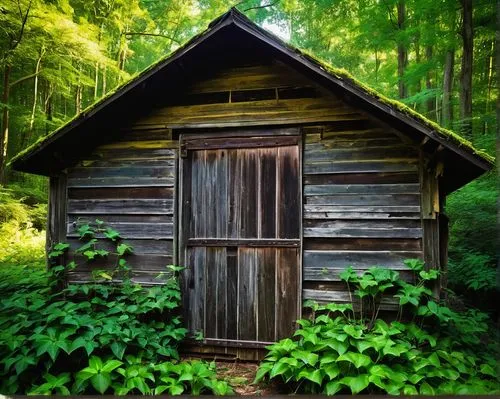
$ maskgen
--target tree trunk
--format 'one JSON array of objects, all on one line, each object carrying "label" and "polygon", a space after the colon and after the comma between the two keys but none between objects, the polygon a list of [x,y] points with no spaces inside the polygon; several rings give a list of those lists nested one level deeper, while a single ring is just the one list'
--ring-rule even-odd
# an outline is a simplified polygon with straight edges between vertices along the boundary
[{"label": "tree trunk", "polygon": [[99,78],[99,62],[96,62],[95,67],[95,72],[94,91],[94,99],[95,101],[98,97]]},{"label": "tree trunk", "polygon": [[443,79],[443,88],[442,111],[442,118],[441,123],[444,127],[449,128],[451,127],[451,123],[453,119],[452,109],[451,96],[453,85],[454,58],[454,50],[447,50],[445,57],[445,61]]},{"label": "tree trunk", "polygon": [[21,143],[21,148],[23,148],[26,144],[30,143],[33,133],[35,117],[36,115],[36,111],[38,95],[38,80],[39,82],[38,76],[40,69],[41,61],[44,53],[43,48],[40,52],[40,55],[37,61],[35,69],[34,86],[34,92],[32,110],[30,118],[29,128],[27,134],[22,138]]},{"label": "tree trunk", "polygon": [[102,95],[105,96],[106,94],[106,84],[107,86],[106,76],[107,70],[106,65],[103,65],[102,82]]},{"label": "tree trunk", "polygon": [[10,75],[12,70],[12,66],[10,64],[6,64],[4,71],[3,88],[2,101],[3,105],[2,120],[2,126],[0,138],[0,185],[4,185],[6,180],[5,171],[6,160],[7,154],[7,150],[9,135],[9,109],[8,107],[10,91]]},{"label": "tree trunk", "polygon": [[[403,99],[408,96],[407,87],[403,80],[405,71],[408,61],[408,56],[406,47],[402,39],[399,39],[397,47],[398,57],[398,88],[399,98]],[[400,0],[397,6],[398,24],[398,28],[401,32],[405,29],[406,9],[404,0]]]},{"label": "tree trunk", "polygon": [[463,52],[461,65],[460,88],[460,105],[461,131],[464,136],[468,138],[472,138],[472,74],[473,52],[473,39],[472,0],[461,0],[462,6],[462,29],[461,33],[463,42]]},{"label": "tree trunk", "polygon": [[[427,117],[435,121],[437,120],[436,113],[436,106],[435,95],[427,100],[426,105]],[[426,89],[429,91],[433,89],[433,85],[431,72],[429,68],[426,74]],[[425,54],[427,63],[431,63],[433,56],[433,49],[431,45],[426,46]]]}]

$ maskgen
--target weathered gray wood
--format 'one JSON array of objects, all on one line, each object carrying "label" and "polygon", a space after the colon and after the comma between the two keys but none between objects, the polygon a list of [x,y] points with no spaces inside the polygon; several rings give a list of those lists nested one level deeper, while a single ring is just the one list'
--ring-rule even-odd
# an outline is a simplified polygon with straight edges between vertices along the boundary
[{"label": "weathered gray wood", "polygon": [[388,147],[369,147],[337,148],[329,149],[313,150],[307,147],[304,152],[304,160],[305,164],[311,164],[329,161],[335,162],[351,160],[358,161],[384,159],[398,159],[417,158],[418,154],[414,148],[405,146],[392,146]]},{"label": "weathered gray wood", "polygon": [[420,185],[416,183],[412,184],[350,184],[306,185],[304,188],[304,195],[310,196],[341,194],[386,194],[384,195],[393,194],[420,194]]},{"label": "weathered gray wood", "polygon": [[107,167],[95,167],[91,166],[87,167],[79,167],[71,168],[68,173],[68,178],[72,179],[74,178],[78,179],[87,178],[92,179],[110,177],[123,177],[130,178],[153,177],[159,178],[164,177],[170,177],[174,176],[174,161],[170,160],[165,162],[165,164],[160,166],[128,166],[130,165]]},{"label": "weathered gray wood", "polygon": [[305,186],[310,185],[325,185],[348,184],[392,184],[415,183],[419,183],[419,176],[416,170],[413,172],[399,172],[365,173],[330,174],[304,175],[303,179]]},{"label": "weathered gray wood", "polygon": [[292,146],[288,147],[280,147],[278,150],[278,182],[279,186],[277,204],[278,202],[278,213],[279,221],[277,227],[279,238],[299,238],[300,216],[300,210],[301,202],[299,182],[299,159],[298,146]]},{"label": "weathered gray wood", "polygon": [[406,238],[413,239],[422,237],[422,228],[362,228],[340,227],[342,228],[334,227],[304,227],[304,237],[318,237],[322,238],[325,237],[350,238],[348,237],[357,238]]},{"label": "weathered gray wood", "polygon": [[298,136],[283,135],[283,136],[243,137],[208,138],[189,139],[183,140],[183,147],[189,150],[223,149],[238,148],[253,148],[272,147],[296,145],[301,137]]},{"label": "weathered gray wood", "polygon": [[257,335],[256,340],[261,341],[275,342],[275,316],[276,272],[276,250],[273,248],[264,248],[255,251],[258,257],[257,276],[257,285],[256,289],[257,301]]},{"label": "weathered gray wood", "polygon": [[[133,247],[133,251],[135,255],[152,254],[172,256],[173,254],[173,244],[172,240],[140,239],[129,239],[120,241]],[[116,247],[117,243],[114,243],[107,239],[103,239],[99,241],[98,247],[110,251],[116,251]],[[70,245],[70,250],[73,251],[81,247],[85,242],[75,238],[70,238],[65,241]]]},{"label": "weathered gray wood", "polygon": [[[351,299],[347,291],[332,291],[309,289],[303,289],[303,296],[304,300],[308,300],[308,299],[316,301],[319,303],[351,303]],[[398,310],[398,305],[397,298],[383,297],[381,301],[381,310]],[[356,304],[360,301],[353,296],[353,301],[356,309],[360,307]]]},{"label": "weathered gray wood", "polygon": [[305,220],[306,219],[392,219],[390,220],[399,219],[411,219],[420,220],[420,214],[416,212],[410,213],[393,213],[371,212],[345,212],[341,213],[335,212],[304,212],[303,216]]},{"label": "weathered gray wood", "polygon": [[351,206],[356,205],[370,207],[381,205],[384,206],[410,206],[419,207],[420,203],[420,195],[416,194],[390,194],[386,195],[380,194],[375,195],[375,194],[364,195],[360,194],[339,194],[335,195],[306,196],[306,205],[332,205]]},{"label": "weathered gray wood", "polygon": [[216,247],[206,248],[206,256],[204,260],[205,264],[204,267],[205,295],[203,299],[205,307],[205,328],[203,334],[204,337],[211,338],[219,338],[217,331],[217,324],[218,317],[224,318],[224,313],[220,314],[220,311],[217,307],[218,271],[217,270],[218,266],[215,260],[220,260],[217,254],[223,249]]},{"label": "weathered gray wood", "polygon": [[256,340],[257,336],[255,307],[257,298],[256,285],[256,274],[257,270],[256,257],[256,249],[240,248],[238,251],[238,271],[239,275],[238,284],[238,340]]},{"label": "weathered gray wood", "polygon": [[232,246],[255,247],[300,247],[300,240],[296,239],[254,239],[250,238],[230,239],[208,238],[189,238],[187,244],[189,246]]},{"label": "weathered gray wood", "polygon": [[173,214],[173,199],[133,199],[89,200],[78,200],[70,199],[68,202],[68,213],[81,214],[81,215],[94,214],[167,214]]},{"label": "weathered gray wood", "polygon": [[[344,205],[314,204],[304,204],[304,212],[316,212],[339,213],[383,213],[391,215],[397,215],[400,213],[420,213],[420,205],[386,205],[383,201],[379,201],[380,206],[374,205],[375,206],[353,205]],[[320,202],[320,197],[316,200]]]},{"label": "weathered gray wood", "polygon": [[314,163],[304,163],[304,174],[352,173],[357,173],[398,172],[418,171],[418,162],[412,159],[397,160],[391,159],[393,160],[385,160],[381,161],[377,160],[369,161],[346,161]]},{"label": "weathered gray wood", "polygon": [[299,312],[297,300],[298,290],[301,288],[298,286],[299,280],[298,261],[299,254],[298,249],[288,248],[277,248],[276,279],[276,340],[291,336],[296,326],[295,322],[299,316]]},{"label": "weathered gray wood", "polygon": [[[106,225],[118,231],[124,239],[173,239],[173,223],[131,223],[111,222]],[[67,225],[67,237],[70,238],[79,237],[76,227],[72,224]],[[103,237],[103,234],[98,234],[97,237]]]},{"label": "weathered gray wood", "polygon": [[[49,195],[47,221],[46,242],[46,252],[48,253],[55,244],[66,241],[66,232],[65,228],[66,224],[67,190],[67,179],[65,173],[61,173],[56,177],[51,177],[49,181]],[[64,255],[58,260],[60,264],[64,263],[65,257]]]},{"label": "weathered gray wood", "polygon": [[[304,282],[338,282],[342,281],[340,275],[345,271],[345,267],[340,268],[334,267],[309,267],[306,269],[304,269]],[[399,273],[399,277],[405,281],[410,282],[414,282],[414,272],[408,269],[393,269]],[[359,276],[372,266],[361,266],[354,268],[354,269]]]},{"label": "weathered gray wood", "polygon": [[420,239],[392,238],[391,239],[385,238],[310,238],[304,240],[303,249],[306,250],[353,250],[376,251],[382,250],[393,251],[421,251],[422,247]]},{"label": "weathered gray wood", "polygon": [[92,177],[86,178],[74,178],[68,179],[68,187],[86,188],[109,187],[149,187],[153,186],[160,187],[173,187],[175,183],[175,179],[173,176],[169,177],[127,177],[114,177],[96,178]]},{"label": "weathered gray wood", "polygon": [[413,258],[422,258],[422,252],[418,251],[386,251],[382,250],[378,251],[322,251],[306,250],[303,252],[304,266],[304,270],[313,267],[340,268],[350,266],[357,268],[362,267],[379,266],[389,268],[396,270],[405,270],[409,268],[402,261]]},{"label": "weathered gray wood", "polygon": [[227,252],[225,247],[221,248],[218,248],[215,254],[214,265],[215,263],[216,289],[215,303],[216,315],[216,337],[220,339],[223,338],[223,339],[227,338],[228,333],[227,328],[228,317],[227,316]]},{"label": "weathered gray wood", "polygon": [[[167,272],[167,265],[172,265],[172,256],[147,254],[131,254],[124,257],[131,268],[135,271],[144,271]],[[93,260],[89,261],[82,255],[69,255],[70,258],[74,259],[77,264],[76,271],[81,272],[90,271],[94,269],[100,269],[113,270],[116,268],[118,261],[117,255],[109,255],[106,257],[99,257]]]},{"label": "weathered gray wood", "polygon": [[[164,285],[168,279],[172,277],[172,274],[168,272],[144,271],[132,271],[130,278],[132,282],[147,286],[158,285]],[[67,278],[68,282],[81,284],[84,283],[90,283],[94,282],[91,274],[87,271],[83,272],[74,271],[72,272],[68,272]],[[112,283],[122,283],[123,279],[120,275],[113,276]]]},{"label": "weathered gray wood", "polygon": [[68,199],[74,199],[86,200],[95,199],[173,199],[174,189],[170,187],[115,187],[111,188],[72,188],[68,189]]}]

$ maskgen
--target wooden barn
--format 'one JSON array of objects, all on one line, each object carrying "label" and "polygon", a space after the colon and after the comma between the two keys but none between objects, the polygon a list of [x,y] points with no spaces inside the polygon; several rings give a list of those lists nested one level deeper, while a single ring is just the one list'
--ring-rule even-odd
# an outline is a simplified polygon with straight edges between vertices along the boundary
[{"label": "wooden barn", "polygon": [[[234,9],[213,21],[207,30],[63,127],[16,157],[12,164],[16,170],[50,176],[48,246],[58,242],[69,242],[74,249],[78,244],[75,223],[78,219],[101,219],[122,233],[136,251],[130,259],[134,281],[152,284],[162,283],[155,277],[170,263],[186,266],[182,279],[185,320],[191,332],[203,334],[205,350],[243,356],[293,332],[304,299],[344,303],[350,299],[338,275],[348,264],[361,271],[377,264],[405,272],[404,258],[423,258],[429,267],[445,270],[447,255],[447,224],[443,209],[446,195],[490,169],[493,160],[475,150],[468,142],[430,122],[400,104],[388,100],[358,83],[347,74],[331,69],[260,28]],[[69,275],[70,282],[89,282],[91,265],[82,265]]]}]

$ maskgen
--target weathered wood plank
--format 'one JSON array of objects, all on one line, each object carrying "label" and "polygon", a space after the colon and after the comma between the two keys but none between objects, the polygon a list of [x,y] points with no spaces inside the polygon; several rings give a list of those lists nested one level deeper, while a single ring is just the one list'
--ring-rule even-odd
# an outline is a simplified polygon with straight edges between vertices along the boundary
[{"label": "weathered wood plank", "polygon": [[279,217],[277,229],[279,238],[299,238],[300,218],[299,167],[299,161],[298,146],[292,147],[280,147],[278,150],[278,178],[277,185],[279,210],[278,211],[278,217]]},{"label": "weathered wood plank", "polygon": [[376,194],[369,194],[365,195],[359,194],[339,194],[337,195],[329,195],[307,196],[305,199],[307,205],[328,205],[351,206],[358,205],[361,207],[376,207],[380,205],[387,207],[391,206],[398,207],[410,206],[419,208],[420,202],[420,194]]},{"label": "weathered wood plank", "polygon": [[257,336],[255,307],[256,303],[256,273],[257,269],[256,258],[256,250],[247,248],[238,248],[238,307],[238,339],[243,340],[255,340]]},{"label": "weathered wood plank", "polygon": [[178,141],[174,140],[147,140],[143,141],[118,141],[107,144],[102,145],[98,147],[97,151],[102,150],[129,149],[137,150],[152,149],[174,149],[178,148]]},{"label": "weathered wood plank", "polygon": [[134,149],[136,148],[128,149],[110,149],[97,147],[92,153],[85,155],[84,159],[75,159],[75,161],[85,162],[89,164],[93,162],[92,166],[105,166],[103,165],[99,165],[99,162],[120,163],[124,161],[142,161],[151,159],[162,160],[173,160],[177,151],[176,149],[155,148],[149,149]]},{"label": "weathered wood plank", "polygon": [[[172,256],[164,255],[142,254],[130,254],[125,257],[132,270],[137,271],[168,272],[167,265],[172,265]],[[116,267],[118,260],[117,254],[116,256],[111,254],[106,257],[100,257],[88,262],[87,258],[78,254],[71,253],[67,256],[74,259],[77,264],[76,271],[83,272],[99,269],[112,270]]]},{"label": "weathered wood plank", "polygon": [[242,159],[239,164],[241,168],[239,172],[241,177],[240,186],[233,186],[233,188],[240,191],[240,197],[242,200],[240,204],[240,227],[239,238],[252,238],[257,237],[257,224],[258,218],[256,217],[258,208],[258,194],[257,189],[258,167],[258,150],[252,149],[238,149],[238,157]]},{"label": "weathered wood plank", "polygon": [[281,248],[276,250],[277,255],[276,266],[276,339],[280,339],[291,336],[296,326],[295,320],[297,319],[299,314],[298,305],[298,285],[299,281],[298,268],[298,249],[287,249]]},{"label": "weathered wood plank", "polygon": [[299,136],[293,136],[288,135],[284,136],[239,137],[211,138],[188,139],[182,141],[186,149],[191,150],[220,149],[239,148],[251,148],[272,147],[296,145],[299,139]]},{"label": "weathered wood plank", "polygon": [[303,259],[304,271],[310,267],[343,268],[350,266],[357,268],[363,267],[367,268],[371,266],[379,266],[397,270],[405,270],[409,268],[403,262],[405,259],[422,258],[422,252],[418,251],[329,251],[305,250],[303,253]]},{"label": "weathered wood plank", "polygon": [[[167,281],[172,275],[168,272],[164,273],[155,271],[131,271],[131,281],[135,283],[147,286],[160,285],[164,285]],[[80,284],[85,283],[91,283],[94,281],[91,274],[87,271],[83,272],[74,271],[72,272],[68,272],[68,276],[67,278],[69,283],[76,283]],[[115,283],[123,283],[123,278],[117,275],[111,280]]]},{"label": "weathered wood plank", "polygon": [[103,221],[105,226],[109,223],[114,223],[118,222],[127,223],[173,223],[173,216],[165,214],[155,215],[145,214],[147,215],[137,214],[93,214],[89,215],[75,214],[68,214],[68,224],[85,224],[83,223],[95,224],[96,220],[100,220]]},{"label": "weathered wood plank", "polygon": [[399,239],[395,238],[391,239],[383,238],[309,238],[303,241],[303,250],[353,250],[376,251],[383,249],[389,251],[422,251],[421,240],[419,239]]},{"label": "weathered wood plank", "polygon": [[310,164],[330,161],[334,162],[350,160],[362,161],[363,160],[379,160],[402,159],[409,159],[413,158],[417,159],[418,155],[415,149],[410,147],[402,146],[374,147],[363,147],[343,148],[341,149],[337,147],[330,149],[313,150],[306,146],[304,153],[304,164]]},{"label": "weathered wood plank", "polygon": [[204,337],[211,338],[218,338],[217,331],[217,321],[218,317],[224,317],[224,315],[219,315],[219,310],[217,307],[217,289],[218,275],[216,259],[219,260],[217,254],[223,249],[218,247],[206,248],[206,256],[204,260],[204,269],[205,274],[204,278],[205,284],[205,295],[204,299],[205,309],[205,326]]},{"label": "weathered wood plank", "polygon": [[197,93],[214,92],[228,90],[258,89],[261,88],[295,86],[309,84],[308,80],[285,65],[276,65],[264,65],[245,67],[234,69],[225,69],[217,72],[211,76],[201,80],[189,86],[187,90],[190,93]]},{"label": "weathered wood plank", "polygon": [[228,339],[238,339],[238,297],[239,277],[238,258],[236,249],[227,250],[227,326],[226,335]]},{"label": "weathered wood plank", "polygon": [[[303,296],[304,300],[308,300],[308,299],[316,301],[319,303],[351,303],[351,299],[347,291],[328,291],[324,290],[304,289],[303,292]],[[397,298],[383,297],[381,301],[381,310],[398,310],[398,305]],[[359,300],[353,298],[355,307],[356,308],[360,307],[358,306]]]},{"label": "weathered wood plank", "polygon": [[391,172],[416,172],[418,169],[418,160],[410,158],[406,159],[374,160],[359,160],[315,163],[304,163],[304,174],[323,174],[346,173],[368,173]]},{"label": "weathered wood plank", "polygon": [[216,287],[216,337],[224,339],[227,338],[227,261],[227,253],[226,248],[219,248],[215,254],[215,261]]},{"label": "weathered wood plank", "polygon": [[[134,255],[153,254],[171,256],[173,255],[173,244],[172,240],[138,239],[129,239],[120,241],[133,247]],[[117,243],[114,243],[106,239],[99,240],[98,247],[110,251],[116,251],[116,247]],[[70,246],[70,250],[74,251],[82,246],[85,243],[79,239],[73,238],[65,240]]]},{"label": "weathered wood plank", "polygon": [[[334,267],[310,267],[304,270],[304,282],[338,282],[342,281],[340,275],[345,271],[345,267],[340,268]],[[414,272],[409,269],[398,269],[396,270],[399,274],[399,277],[405,281],[410,282],[414,282]],[[362,274],[372,266],[359,266],[354,269],[358,275]],[[394,270],[396,269],[390,268]]]},{"label": "weathered wood plank", "polygon": [[173,199],[174,192],[174,188],[156,187],[117,187],[113,188],[68,188],[68,198],[71,199],[85,200],[98,199]]},{"label": "weathered wood plank", "polygon": [[[119,231],[123,239],[173,239],[173,223],[131,223],[111,222],[106,225]],[[67,225],[67,237],[70,238],[79,237],[76,227],[72,224]],[[100,234],[96,236],[100,238],[104,236]]]},{"label": "weathered wood plank", "polygon": [[92,177],[86,178],[74,178],[68,179],[68,187],[77,188],[87,188],[110,187],[173,187],[175,183],[175,177],[171,176],[172,177],[114,177],[96,178]]},{"label": "weathered wood plank", "polygon": [[346,184],[324,185],[306,185],[304,188],[304,195],[322,195],[345,194],[420,194],[420,188],[419,184],[415,183],[413,184]]},{"label": "weathered wood plank", "polygon": [[404,212],[393,214],[395,213],[369,212],[345,212],[341,213],[337,212],[304,212],[303,217],[305,219],[393,219],[411,219],[420,220],[420,215],[418,212],[410,213],[402,213]]},{"label": "weathered wood plank", "polygon": [[251,247],[300,247],[300,239],[266,239],[242,238],[238,239],[202,238],[190,238],[187,242],[187,246],[221,246],[232,247],[236,246]]},{"label": "weathered wood plank", "polygon": [[192,291],[190,297],[190,305],[189,312],[191,320],[191,325],[190,332],[200,332],[205,336],[206,322],[205,311],[206,281],[205,283],[206,269],[206,249],[202,247],[199,248],[192,248],[188,250],[194,255],[191,257],[193,263],[188,266],[192,268],[191,272],[192,274]]},{"label": "weathered wood plank", "polygon": [[371,229],[388,229],[395,228],[393,229],[402,228],[417,228],[421,227],[420,220],[400,220],[384,219],[378,220],[305,220],[303,223],[304,227],[331,228],[348,228]]},{"label": "weathered wood plank", "polygon": [[80,200],[70,199],[68,202],[68,213],[85,215],[92,214],[173,214],[173,199],[105,199],[107,200],[98,199]]},{"label": "weathered wood plank", "polygon": [[[379,213],[392,215],[396,216],[402,213],[407,214],[420,213],[420,206],[416,205],[389,205],[387,206],[383,205],[377,206],[377,204],[371,205],[342,205],[304,204],[304,212],[316,212],[352,214],[359,213]],[[384,203],[382,200],[378,203]]]},{"label": "weathered wood plank", "polygon": [[304,184],[307,188],[308,185],[324,185],[347,184],[394,184],[415,183],[419,183],[419,177],[417,171],[413,172],[399,172],[377,173],[358,173],[336,174],[326,174],[304,175]]},{"label": "weathered wood plank", "polygon": [[352,228],[348,227],[340,228],[329,228],[307,227],[304,230],[304,237],[315,237],[324,238],[328,237],[335,238],[346,238],[350,237],[355,238],[410,238],[410,239],[422,237],[422,228],[373,228]]},{"label": "weathered wood plank", "polygon": [[175,175],[174,165],[173,161],[163,161],[166,163],[161,166],[133,166],[125,165],[113,167],[79,167],[71,168],[68,173],[68,178],[73,179],[73,178],[80,179],[87,178],[92,179],[110,177],[125,177],[130,178],[153,177],[160,178],[171,177]]},{"label": "weathered wood plank", "polygon": [[[173,168],[175,165],[175,159],[167,159],[155,158],[151,155],[145,159],[130,159],[125,161],[114,159],[112,157],[112,153],[110,158],[98,160],[80,160],[73,168],[68,169],[72,173],[72,177],[81,177],[76,174],[81,173],[84,168],[93,168],[97,171],[96,176],[98,176],[100,172],[108,168]],[[77,173],[73,173],[73,171],[77,171]]]},{"label": "weathered wood plank", "polygon": [[277,171],[277,166],[276,151],[273,149],[261,149],[259,152],[259,176],[260,188],[258,193],[259,199],[259,213],[260,217],[259,230],[259,237],[266,238],[273,238],[277,237],[277,195],[276,191]]},{"label": "weathered wood plank", "polygon": [[258,259],[257,274],[257,318],[257,335],[256,339],[259,341],[275,342],[275,322],[276,268],[276,249],[272,248],[264,248],[256,251]]}]

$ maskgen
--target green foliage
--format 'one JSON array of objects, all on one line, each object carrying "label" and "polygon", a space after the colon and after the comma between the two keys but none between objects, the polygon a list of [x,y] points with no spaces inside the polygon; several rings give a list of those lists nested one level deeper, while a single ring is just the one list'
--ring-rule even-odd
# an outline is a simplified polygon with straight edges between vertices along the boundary
[{"label": "green foliage", "polygon": [[[48,273],[40,272],[26,275],[26,269],[21,269],[15,277],[10,273],[0,273],[0,291],[4,295],[0,307],[0,392],[10,394],[17,393],[50,394],[114,393],[120,395],[128,393],[151,393],[160,385],[164,384],[161,379],[175,378],[175,371],[183,369],[178,386],[183,386],[182,392],[201,392],[230,393],[230,388],[224,383],[216,380],[212,368],[203,363],[178,363],[177,347],[186,334],[179,315],[181,297],[179,284],[175,275],[181,268],[173,266],[166,268],[170,276],[164,285],[143,287],[132,282],[128,276],[130,269],[124,257],[134,249],[119,239],[119,233],[105,226],[102,221],[82,224],[79,229],[83,243],[76,251],[92,261],[95,256],[85,252],[92,251],[105,258],[108,253],[114,253],[119,257],[115,266],[97,273],[98,278],[89,284],[70,285],[59,290],[68,270],[79,269],[74,260],[64,266],[54,263],[66,255],[70,245],[63,243],[54,245],[49,255],[53,264]],[[99,250],[100,241],[92,237],[104,232],[107,239],[116,244],[116,252]],[[118,276],[121,284],[104,284],[100,281],[114,281]],[[170,371],[159,366],[167,363],[173,365]],[[171,388],[172,393],[180,393],[178,388]]]},{"label": "green foliage", "polygon": [[[273,379],[285,382],[290,389],[296,392],[317,393],[332,395],[339,393],[385,393],[397,395],[474,394],[492,393],[500,390],[500,381],[494,371],[497,365],[494,353],[478,338],[488,331],[484,314],[476,311],[458,313],[434,301],[424,283],[436,278],[438,273],[424,271],[422,262],[414,260],[406,262],[418,276],[415,284],[401,280],[397,272],[373,267],[359,276],[349,267],[341,276],[354,291],[356,311],[349,305],[306,303],[312,312],[311,318],[297,321],[300,326],[292,339],[286,338],[268,347],[269,352],[260,366],[255,380]],[[382,294],[392,291],[392,295],[411,322],[395,321],[388,323],[377,317]]]},{"label": "green foliage", "polygon": [[39,199],[34,196],[29,198],[29,192],[23,191],[16,187],[0,188],[0,268],[7,268],[13,265],[25,265],[29,264],[41,267],[45,261],[45,226],[46,204],[35,202]]}]

